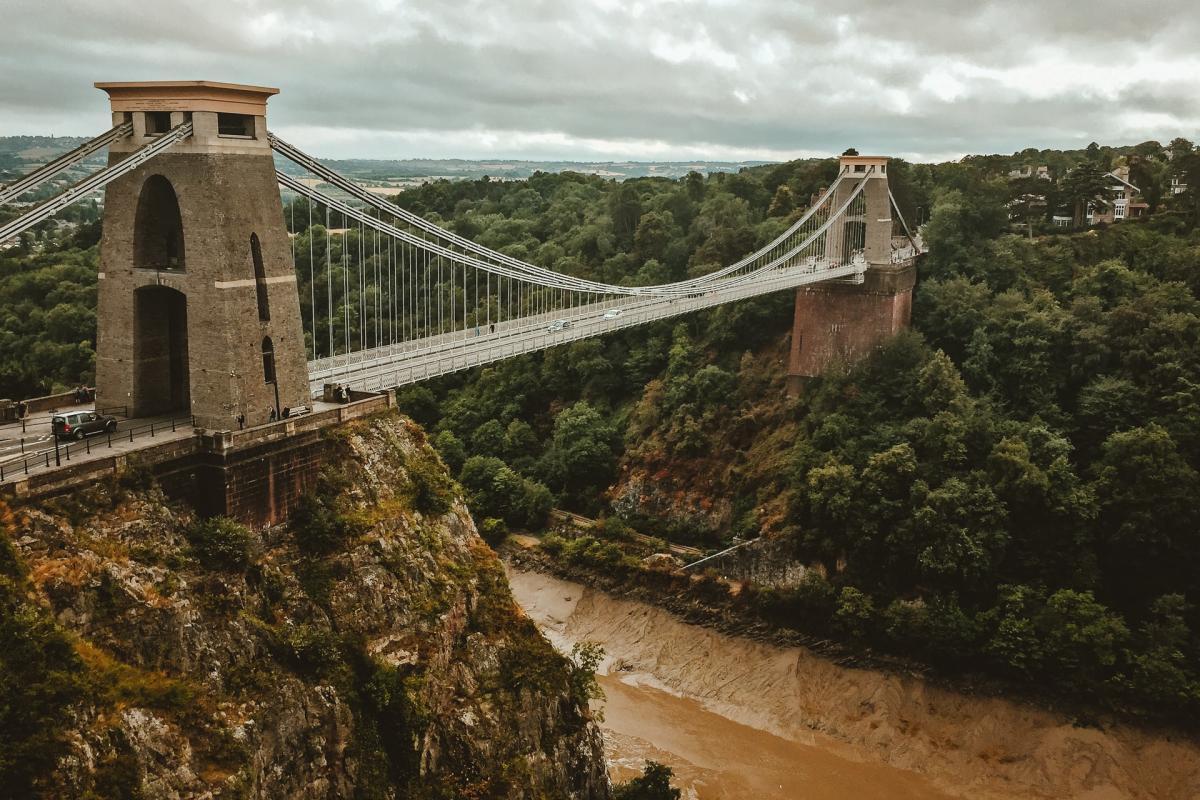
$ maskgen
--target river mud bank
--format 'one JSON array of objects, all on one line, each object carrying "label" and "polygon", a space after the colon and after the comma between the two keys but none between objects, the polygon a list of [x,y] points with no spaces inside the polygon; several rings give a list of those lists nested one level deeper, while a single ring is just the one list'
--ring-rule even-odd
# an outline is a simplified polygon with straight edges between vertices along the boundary
[{"label": "river mud bank", "polygon": [[701,800],[713,798],[868,797],[1073,798],[1088,800],[1200,798],[1200,743],[1185,736],[1158,735],[1129,726],[1078,727],[1060,715],[1001,698],[969,696],[910,676],[838,665],[801,647],[788,647],[738,637],[686,622],[651,604],[617,598],[570,581],[509,567],[509,577],[515,599],[553,642],[567,649],[577,641],[598,641],[607,651],[601,683],[608,696],[603,725],[610,770],[615,777],[629,776],[647,757],[673,766],[686,795]]}]

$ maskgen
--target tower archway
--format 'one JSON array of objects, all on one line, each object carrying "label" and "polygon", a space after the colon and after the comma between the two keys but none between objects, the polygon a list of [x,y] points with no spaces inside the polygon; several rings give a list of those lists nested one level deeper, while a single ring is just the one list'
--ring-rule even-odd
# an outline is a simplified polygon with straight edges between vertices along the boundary
[{"label": "tower archway", "polygon": [[134,358],[133,415],[142,416],[189,410],[190,404],[187,311],[187,298],[182,292],[163,286],[143,286],[134,291]]},{"label": "tower archway", "polygon": [[134,267],[142,269],[185,271],[185,254],[182,218],[177,195],[171,182],[162,175],[156,174],[150,176],[143,184],[137,205],[134,233]]}]

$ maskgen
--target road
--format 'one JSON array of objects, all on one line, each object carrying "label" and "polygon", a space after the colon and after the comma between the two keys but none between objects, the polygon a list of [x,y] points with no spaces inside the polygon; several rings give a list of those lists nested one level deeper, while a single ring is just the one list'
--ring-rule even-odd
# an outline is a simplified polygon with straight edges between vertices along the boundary
[{"label": "road", "polygon": [[[103,433],[93,435],[82,441],[59,442],[57,459],[62,463],[99,459],[116,453],[132,451],[160,441],[191,436],[193,432],[190,417],[176,416],[173,432],[171,415],[127,419],[119,417],[117,430],[111,436]],[[50,431],[50,415],[42,414],[25,420],[24,431],[20,421],[0,424],[0,482],[15,480],[30,474],[36,474],[56,467],[54,440]],[[54,414],[94,410],[93,404],[66,407],[56,410]]]}]

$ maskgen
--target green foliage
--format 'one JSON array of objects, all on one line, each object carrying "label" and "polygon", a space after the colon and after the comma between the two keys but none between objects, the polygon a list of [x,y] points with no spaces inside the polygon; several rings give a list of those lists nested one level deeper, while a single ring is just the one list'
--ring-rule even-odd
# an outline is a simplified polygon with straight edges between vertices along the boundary
[{"label": "green foliage", "polygon": [[439,415],[439,406],[436,396],[427,386],[420,384],[406,385],[395,390],[397,408],[415,421],[426,426],[434,424],[437,420]]},{"label": "green foliage", "polygon": [[33,797],[38,780],[51,772],[65,749],[65,724],[68,718],[67,709],[85,695],[84,668],[69,639],[45,612],[27,600],[24,570],[12,542],[13,522],[9,509],[0,501],[0,797]]},{"label": "green foliage", "polygon": [[579,706],[587,708],[591,701],[604,699],[604,693],[600,686],[596,676],[596,671],[604,657],[604,649],[597,643],[589,641],[574,643],[570,659],[568,680],[572,697]]},{"label": "green foliage", "polygon": [[398,783],[418,776],[420,750],[414,746],[414,735],[425,728],[428,722],[428,714],[419,699],[423,681],[417,675],[406,675],[399,669],[372,661],[362,679],[362,695],[366,712],[370,715],[379,733],[380,744],[387,754],[392,778]]},{"label": "green foliage", "polygon": [[343,546],[362,530],[362,523],[340,510],[336,498],[319,491],[303,495],[289,516],[289,526],[301,551],[311,555],[325,555]]},{"label": "green foliage", "polygon": [[466,493],[469,506],[478,517],[494,517],[517,527],[538,528],[543,524],[552,506],[552,498],[549,491],[544,485],[522,477],[497,457],[471,456],[464,465],[459,480]]},{"label": "green foliage", "polygon": [[614,442],[615,432],[610,424],[598,410],[586,401],[581,401],[559,412],[554,421],[553,434],[543,457],[541,468],[549,486],[556,487],[566,497],[578,498],[607,484],[615,464]]},{"label": "green foliage", "polygon": [[438,516],[449,512],[455,496],[453,483],[443,467],[426,447],[420,452],[406,459],[405,466],[410,485],[411,500],[414,508],[424,514]]},{"label": "green foliage", "polygon": [[435,436],[433,444],[444,462],[452,473],[457,474],[462,468],[467,456],[463,442],[452,432],[448,430],[442,430]]},{"label": "green foliage", "polygon": [[248,528],[240,523],[227,517],[214,517],[208,519],[195,521],[185,529],[185,536],[191,548],[192,555],[205,567],[213,570],[242,571],[249,565],[253,538]]},{"label": "green foliage", "polygon": [[652,761],[646,761],[642,775],[622,784],[614,786],[613,800],[679,800],[682,791],[671,787],[670,780],[673,776],[671,768]]},{"label": "green foliage", "polygon": [[93,381],[94,367],[97,252],[93,242],[54,239],[43,233],[40,241],[29,240],[31,252],[0,252],[0,360],[0,397],[16,398],[37,396]]},{"label": "green foliage", "polygon": [[569,563],[604,570],[611,570],[623,561],[624,553],[620,546],[613,542],[605,542],[588,535],[565,541],[560,551],[562,557]]},{"label": "green foliage", "polygon": [[508,528],[503,519],[489,517],[482,520],[479,526],[479,532],[481,537],[492,547],[498,547],[508,536]]},{"label": "green foliage", "polygon": [[83,696],[82,665],[67,637],[45,614],[23,600],[12,578],[0,577],[0,788],[0,795],[16,798],[33,796],[35,782],[53,769],[66,746],[64,727],[68,707]]}]

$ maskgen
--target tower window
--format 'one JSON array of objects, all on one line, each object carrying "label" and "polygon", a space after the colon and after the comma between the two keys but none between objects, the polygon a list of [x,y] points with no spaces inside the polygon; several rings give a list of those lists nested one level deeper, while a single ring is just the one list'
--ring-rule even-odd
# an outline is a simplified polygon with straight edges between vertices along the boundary
[{"label": "tower window", "polygon": [[235,137],[254,138],[254,117],[250,115],[227,113],[218,113],[217,117],[218,127],[218,135],[222,137]]},{"label": "tower window", "polygon": [[262,341],[262,356],[264,379],[265,383],[272,384],[276,382],[275,357],[272,341],[270,337],[264,337]]},{"label": "tower window", "polygon": [[250,243],[254,273],[258,313],[260,321],[269,321],[270,317],[268,291],[264,265],[261,250],[260,241],[256,233],[252,233]]},{"label": "tower window", "polygon": [[159,136],[168,132],[171,127],[170,112],[145,112],[145,131],[147,136]]}]

